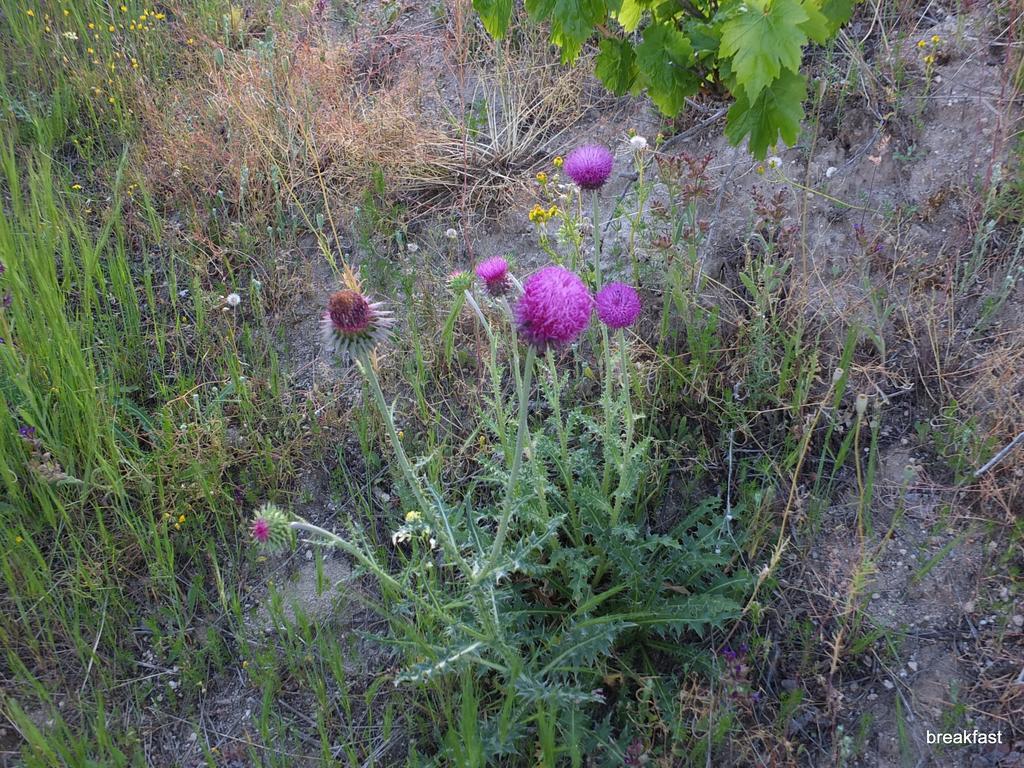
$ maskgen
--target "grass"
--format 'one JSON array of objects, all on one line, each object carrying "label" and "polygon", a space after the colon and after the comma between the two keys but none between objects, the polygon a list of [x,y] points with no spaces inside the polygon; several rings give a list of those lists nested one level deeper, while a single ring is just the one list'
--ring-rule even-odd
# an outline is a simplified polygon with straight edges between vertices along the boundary
[{"label": "grass", "polygon": [[[892,487],[883,470],[898,433],[915,442],[944,489],[994,521],[998,573],[1019,577],[1020,531],[995,524],[1020,504],[1019,455],[977,480],[971,473],[1020,430],[1021,347],[1008,323],[1022,263],[1019,183],[1008,170],[973,190],[970,246],[945,266],[949,303],[917,304],[902,235],[915,213],[874,211],[868,201],[817,196],[870,222],[851,241],[861,293],[845,315],[816,304],[806,191],[818,182],[768,169],[748,200],[734,258],[713,269],[706,217],[721,214],[713,159],[667,151],[652,135],[620,197],[578,198],[550,160],[593,99],[582,68],[559,68],[528,25],[497,47],[478,32],[468,2],[442,3],[429,18],[460,96],[430,122],[417,75],[393,50],[426,57],[432,44],[395,14],[370,15],[347,5],[340,34],[311,8],[194,2],[178,7],[1,1],[0,43],[12,64],[1,77],[0,201],[0,384],[0,573],[2,759],[23,766],[135,765],[559,765],[811,763],[816,738],[839,765],[870,748],[873,715],[844,720],[835,693],[878,658],[897,665],[903,630],[877,627],[864,603],[919,487]],[[615,276],[641,286],[646,308],[640,324],[622,333],[587,332],[576,348],[534,356],[518,347],[501,302],[452,291],[447,272],[472,263],[479,212],[534,203],[558,214],[533,226],[537,257],[592,271],[593,222]],[[812,156],[859,103],[879,103],[893,84],[913,132],[929,129],[928,86],[845,37],[820,64],[827,78],[859,73],[819,95],[803,150]],[[397,308],[400,332],[378,352],[379,379],[309,364],[325,293],[356,270],[367,292]],[[303,542],[293,555],[266,555],[249,544],[251,510],[270,500],[342,538],[347,556]],[[927,585],[966,544],[961,534],[923,555],[909,580]],[[852,544],[840,569],[819,571],[811,551],[840,523]],[[901,758],[914,762],[911,715],[894,699]],[[882,49],[898,47],[908,12],[879,20]],[[495,581],[479,577],[513,552],[530,566]],[[827,712],[813,737],[793,730],[817,707]],[[895,385],[907,380],[914,413],[903,418]],[[966,691],[957,689],[949,722],[967,717]],[[1012,638],[986,651],[996,660],[1013,656]],[[403,520],[416,509],[432,533]],[[731,247],[719,231],[714,252]]]}]

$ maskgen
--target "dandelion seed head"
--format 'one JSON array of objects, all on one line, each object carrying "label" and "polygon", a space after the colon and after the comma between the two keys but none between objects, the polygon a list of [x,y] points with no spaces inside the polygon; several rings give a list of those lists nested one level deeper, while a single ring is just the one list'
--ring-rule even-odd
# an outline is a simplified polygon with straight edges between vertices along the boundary
[{"label": "dandelion seed head", "polygon": [[629,146],[632,151],[637,152],[645,150],[648,146],[648,140],[643,136],[639,135],[635,135],[629,138]]},{"label": "dandelion seed head", "polygon": [[239,306],[241,299],[240,294],[232,292],[226,296],[225,300],[228,306],[233,308]]}]

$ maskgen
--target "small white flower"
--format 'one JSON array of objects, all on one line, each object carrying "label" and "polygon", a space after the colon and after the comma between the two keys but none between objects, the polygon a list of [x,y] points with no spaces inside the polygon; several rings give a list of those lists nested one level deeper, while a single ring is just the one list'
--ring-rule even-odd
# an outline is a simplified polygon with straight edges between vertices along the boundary
[{"label": "small white flower", "polygon": [[634,135],[629,140],[630,149],[634,152],[640,152],[647,148],[648,144],[647,139],[640,135]]},{"label": "small white flower", "polygon": [[833,166],[829,166],[826,170],[825,174],[827,179],[831,179],[835,174],[839,170]]},{"label": "small white flower", "polygon": [[436,538],[431,537],[429,540],[429,545],[431,550],[435,550],[437,547],[437,542]]},{"label": "small white flower", "polygon": [[772,156],[766,159],[766,166],[770,169],[776,169],[781,168],[782,164],[782,160],[777,156]]},{"label": "small white flower", "polygon": [[239,294],[233,292],[233,293],[228,294],[225,300],[228,306],[233,308],[238,306],[241,302],[241,298]]},{"label": "small white flower", "polygon": [[63,35],[66,39],[73,40],[77,41],[79,39],[77,34],[72,31],[68,31],[63,33]]},{"label": "small white flower", "polygon": [[449,240],[454,240],[458,238],[458,233],[455,228],[450,228],[446,230],[445,235]]},{"label": "small white flower", "polygon": [[418,245],[415,243],[408,243],[407,246],[407,251],[411,253],[414,253],[418,251]]}]

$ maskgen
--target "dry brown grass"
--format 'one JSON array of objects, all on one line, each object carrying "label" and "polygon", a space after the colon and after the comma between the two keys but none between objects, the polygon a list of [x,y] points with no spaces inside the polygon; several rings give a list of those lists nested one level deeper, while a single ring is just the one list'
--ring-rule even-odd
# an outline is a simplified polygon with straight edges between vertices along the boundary
[{"label": "dry brown grass", "polygon": [[522,173],[548,158],[551,141],[585,109],[584,66],[562,69],[545,46],[527,46],[528,54],[495,45],[465,65],[464,54],[436,50],[421,36],[386,31],[361,42],[297,39],[278,41],[275,56],[261,56],[257,50],[222,51],[210,57],[204,79],[191,87],[172,89],[144,111],[148,146],[143,168],[167,207],[189,209],[217,194],[237,210],[270,209],[276,197],[304,218],[325,209],[329,216],[343,216],[381,176],[389,195],[406,202],[460,200],[476,203],[498,199]]}]

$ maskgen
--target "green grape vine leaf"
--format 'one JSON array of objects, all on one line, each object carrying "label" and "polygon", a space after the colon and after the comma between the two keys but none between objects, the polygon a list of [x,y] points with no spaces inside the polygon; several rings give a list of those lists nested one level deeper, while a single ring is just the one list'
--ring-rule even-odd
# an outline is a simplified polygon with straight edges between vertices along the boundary
[{"label": "green grape vine leaf", "polygon": [[473,0],[473,7],[477,12],[488,34],[497,40],[502,39],[507,31],[511,15],[512,5],[512,0]]},{"label": "green grape vine leaf", "polygon": [[795,73],[799,69],[803,47],[808,43],[808,37],[802,26],[812,18],[798,0],[748,0],[737,13],[722,25],[720,56],[732,59],[732,72],[747,98],[752,101],[786,70]]},{"label": "green grape vine leaf", "polygon": [[737,146],[745,136],[749,136],[749,148],[754,157],[763,158],[768,149],[776,144],[780,136],[789,146],[796,142],[804,115],[803,102],[806,97],[806,78],[796,73],[787,71],[768,86],[762,89],[755,100],[751,101],[744,90],[738,90],[734,104],[727,115],[726,137]]},{"label": "green grape vine leaf", "polygon": [[685,101],[685,97],[695,94],[699,88],[700,82],[693,67],[694,51],[688,38],[672,24],[653,24],[644,30],[642,42],[636,46],[636,58],[642,80],[651,99],[664,114],[671,116],[678,114]]}]

